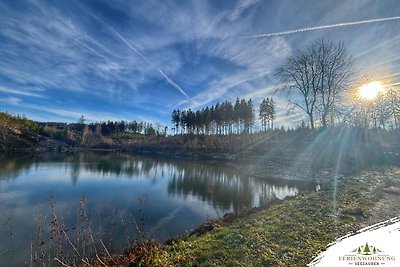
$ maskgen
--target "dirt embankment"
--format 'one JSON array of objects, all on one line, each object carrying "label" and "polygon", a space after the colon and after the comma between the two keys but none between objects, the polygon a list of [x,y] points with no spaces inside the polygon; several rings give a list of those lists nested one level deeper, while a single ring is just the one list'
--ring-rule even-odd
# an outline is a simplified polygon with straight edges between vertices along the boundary
[{"label": "dirt embankment", "polygon": [[36,134],[29,132],[10,127],[2,126],[0,128],[0,152],[6,152],[11,151],[17,149],[32,149],[39,141],[40,137]]},{"label": "dirt embankment", "polygon": [[9,127],[3,127],[0,131],[0,153],[9,153],[23,151],[35,152],[54,151],[65,151],[72,150],[73,146],[70,145],[65,142],[57,140],[44,136],[32,131],[21,130]]}]

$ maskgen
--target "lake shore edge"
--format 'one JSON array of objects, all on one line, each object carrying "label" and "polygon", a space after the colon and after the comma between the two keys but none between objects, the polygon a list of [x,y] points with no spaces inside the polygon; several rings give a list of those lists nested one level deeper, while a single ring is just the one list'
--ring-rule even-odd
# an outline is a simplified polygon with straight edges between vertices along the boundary
[{"label": "lake shore edge", "polygon": [[[398,184],[400,176],[400,167],[389,167],[384,169],[365,170],[350,176],[340,176],[337,181],[337,188],[333,189],[333,184],[319,191],[302,194],[280,201],[276,201],[265,207],[248,209],[238,214],[226,214],[221,218],[203,223],[188,234],[171,238],[163,243],[148,240],[137,243],[118,254],[109,255],[103,258],[103,262],[113,267],[116,263],[127,266],[208,266],[212,265],[241,266],[305,266],[320,252],[324,250],[330,243],[339,237],[354,231],[373,222],[375,209],[383,195],[388,193],[384,190],[394,182]],[[380,219],[387,219],[388,214],[379,214]],[[98,260],[92,263],[97,267],[102,265]],[[339,193],[334,197],[334,190]],[[336,197],[337,203],[332,204]]]},{"label": "lake shore edge", "polygon": [[[390,167],[393,162],[399,163],[397,132],[386,133],[392,142],[381,143],[383,132],[366,131],[357,129],[328,129],[314,132],[308,130],[286,133],[272,132],[238,136],[207,136],[200,142],[199,136],[174,136],[139,145],[119,145],[103,148],[92,146],[61,146],[56,143],[36,146],[27,150],[35,155],[48,151],[63,153],[87,151],[108,152],[113,151],[135,155],[143,155],[192,160],[201,159],[219,162],[226,162],[230,167],[239,169],[249,175],[260,177],[275,176],[282,179],[303,177],[305,181],[316,181],[323,185],[320,191],[299,195],[295,197],[276,202],[267,207],[246,210],[240,214],[227,214],[224,218],[203,223],[190,234],[174,238],[165,243],[160,243],[150,240],[141,240],[121,253],[107,255],[94,262],[91,266],[115,266],[119,265],[126,266],[208,266],[212,265],[225,266],[305,266],[332,241],[341,236],[358,229],[366,222],[389,182],[385,178],[385,174],[393,172],[398,173],[398,169]],[[211,148],[211,140],[222,143],[219,147]],[[374,172],[375,164],[385,166]],[[341,164],[340,172],[335,172],[336,164]],[[277,173],[266,173],[273,166]],[[242,144],[236,148],[232,144]]]}]

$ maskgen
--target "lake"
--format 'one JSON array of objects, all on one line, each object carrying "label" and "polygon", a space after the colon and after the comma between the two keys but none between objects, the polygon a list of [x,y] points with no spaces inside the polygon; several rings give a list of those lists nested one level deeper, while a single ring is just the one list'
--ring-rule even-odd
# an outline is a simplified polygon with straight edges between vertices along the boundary
[{"label": "lake", "polygon": [[[30,257],[52,258],[52,252],[57,244],[69,245],[64,236],[69,236],[73,242],[82,242],[84,231],[76,232],[80,229],[89,229],[92,236],[103,241],[110,250],[120,250],[137,237],[139,232],[143,232],[148,237],[163,241],[172,236],[186,233],[206,220],[220,217],[227,212],[237,212],[245,208],[265,205],[275,199],[280,199],[313,189],[314,185],[306,182],[278,179],[253,177],[243,173],[231,165],[193,160],[173,160],[116,153],[96,152],[50,153],[35,155],[23,155],[3,156],[0,160],[0,217],[1,221],[0,238],[0,262],[6,266],[29,265]],[[59,239],[53,234],[59,230]],[[57,226],[53,226],[56,217]]]}]

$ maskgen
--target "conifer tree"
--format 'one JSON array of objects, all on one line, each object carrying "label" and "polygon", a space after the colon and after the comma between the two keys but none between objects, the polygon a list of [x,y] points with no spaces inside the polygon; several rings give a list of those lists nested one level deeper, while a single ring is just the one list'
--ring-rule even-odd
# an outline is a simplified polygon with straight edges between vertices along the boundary
[{"label": "conifer tree", "polygon": [[366,243],[366,244],[363,251],[365,255],[369,255],[371,251],[370,250],[368,243]]}]

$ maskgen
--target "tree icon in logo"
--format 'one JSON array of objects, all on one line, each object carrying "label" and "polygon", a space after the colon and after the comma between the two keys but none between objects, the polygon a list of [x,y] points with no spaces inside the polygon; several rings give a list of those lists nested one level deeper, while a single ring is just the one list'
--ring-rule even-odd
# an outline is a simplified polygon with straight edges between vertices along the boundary
[{"label": "tree icon in logo", "polygon": [[370,255],[371,250],[370,249],[369,244],[368,246],[368,241],[364,247],[363,254],[366,255]]},{"label": "tree icon in logo", "polygon": [[377,253],[383,252],[383,251],[379,249],[374,246],[369,245],[367,241],[366,244],[363,246],[361,246],[351,251],[356,253],[358,254],[367,255],[379,254]]}]

